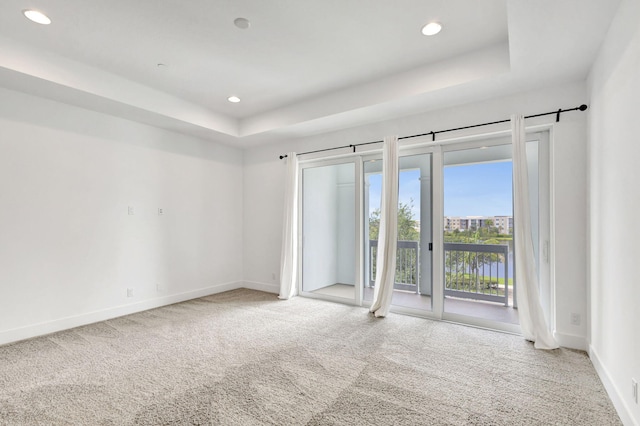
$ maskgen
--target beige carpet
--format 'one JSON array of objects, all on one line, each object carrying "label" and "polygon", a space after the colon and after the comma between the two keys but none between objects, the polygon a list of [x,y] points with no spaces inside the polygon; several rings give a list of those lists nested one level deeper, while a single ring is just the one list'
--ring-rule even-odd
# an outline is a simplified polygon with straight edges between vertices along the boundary
[{"label": "beige carpet", "polygon": [[563,349],[551,352],[537,351],[520,337],[394,314],[384,319],[374,319],[361,308],[302,298],[279,302],[274,295],[248,290],[237,290],[0,347],[0,424],[5,425],[219,425],[553,425],[616,425],[621,424],[608,397],[585,353]]}]

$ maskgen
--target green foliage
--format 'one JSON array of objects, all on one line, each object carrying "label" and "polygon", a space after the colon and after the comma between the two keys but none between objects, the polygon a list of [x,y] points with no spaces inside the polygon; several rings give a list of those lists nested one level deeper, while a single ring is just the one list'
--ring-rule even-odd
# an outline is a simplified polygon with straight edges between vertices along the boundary
[{"label": "green foliage", "polygon": [[505,287],[504,286],[504,279],[500,279],[495,277],[481,276],[463,273],[457,274],[450,272],[445,272],[445,287],[446,289],[477,293],[504,296]]},{"label": "green foliage", "polygon": [[[504,278],[496,278],[490,279],[479,274],[483,266],[492,264],[505,262],[504,255],[492,253],[458,252],[447,252],[445,254],[445,288],[476,292],[487,294],[504,294]],[[477,229],[448,231],[444,233],[444,240],[448,243],[490,244],[507,245],[512,239],[512,235],[504,235],[499,233],[499,229],[495,227],[492,220],[486,220],[484,226]]]},{"label": "green foliage", "polygon": [[[413,218],[412,210],[414,206],[412,198],[409,203],[404,203],[400,202],[398,208],[398,240],[403,241],[419,241],[420,235],[418,228],[418,221]],[[380,220],[380,210],[376,208],[371,214],[369,220],[369,240],[378,240]]]},{"label": "green foliage", "polygon": [[498,228],[486,226],[478,229],[473,229],[461,231],[462,230],[457,229],[453,231],[446,231],[444,234],[444,241],[447,242],[470,243],[477,244],[503,244],[512,240],[512,235],[508,235],[500,234]]},{"label": "green foliage", "polygon": [[[412,210],[414,206],[412,198],[409,203],[399,203],[398,210],[398,241],[420,241],[420,235],[418,221],[413,218]],[[396,275],[395,282],[413,285],[417,282],[417,260],[414,251],[406,248],[397,250]],[[380,217],[380,210],[377,209],[370,213],[369,224],[369,240],[378,240],[379,235]],[[373,259],[372,264],[372,276],[375,277],[376,265],[376,255],[377,251],[375,248],[372,255]]]},{"label": "green foliage", "polygon": [[[504,294],[505,289],[504,278],[495,277],[489,278],[479,274],[483,265],[505,262],[504,255],[492,253],[460,252],[445,252],[445,284],[446,288],[478,292],[488,294]],[[462,231],[458,229],[444,233],[444,241],[449,242],[477,244],[508,244],[512,239],[512,235],[499,234],[499,228],[495,227],[492,220],[486,220],[483,227]],[[419,223],[412,215],[413,199],[408,203],[399,203],[398,210],[398,241],[420,241]],[[395,283],[417,283],[417,258],[407,249],[399,249]],[[376,209],[369,216],[369,240],[379,240],[380,210]],[[375,248],[372,263],[372,275],[375,276],[376,262]],[[401,263],[401,256],[409,256],[406,261]],[[507,285],[511,285],[510,279]]]}]

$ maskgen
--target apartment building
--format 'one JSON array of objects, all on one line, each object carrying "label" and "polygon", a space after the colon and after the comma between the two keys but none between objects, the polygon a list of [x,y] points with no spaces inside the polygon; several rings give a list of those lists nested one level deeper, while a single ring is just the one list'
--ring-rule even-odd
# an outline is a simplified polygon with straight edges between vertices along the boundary
[{"label": "apartment building", "polygon": [[484,227],[492,226],[498,228],[498,232],[501,234],[511,234],[513,231],[513,217],[509,216],[474,216],[456,217],[444,216],[445,231],[453,231],[458,230],[462,231],[471,230],[475,230]]}]

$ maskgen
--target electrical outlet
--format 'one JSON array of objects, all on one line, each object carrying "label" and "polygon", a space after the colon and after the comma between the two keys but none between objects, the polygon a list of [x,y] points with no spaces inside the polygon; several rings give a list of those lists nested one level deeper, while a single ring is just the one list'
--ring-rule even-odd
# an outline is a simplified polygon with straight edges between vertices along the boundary
[{"label": "electrical outlet", "polygon": [[134,297],[134,289],[132,288],[127,288],[127,297],[129,298]]},{"label": "electrical outlet", "polygon": [[161,216],[164,214],[163,208],[158,208],[158,215]]},{"label": "electrical outlet", "polygon": [[578,326],[581,324],[581,315],[577,313],[572,313],[571,316],[571,325]]},{"label": "electrical outlet", "polygon": [[638,403],[638,384],[636,380],[632,378],[632,396],[633,400],[637,405]]},{"label": "electrical outlet", "polygon": [[128,215],[134,215],[135,211],[134,212],[134,207],[132,206],[128,206]]}]

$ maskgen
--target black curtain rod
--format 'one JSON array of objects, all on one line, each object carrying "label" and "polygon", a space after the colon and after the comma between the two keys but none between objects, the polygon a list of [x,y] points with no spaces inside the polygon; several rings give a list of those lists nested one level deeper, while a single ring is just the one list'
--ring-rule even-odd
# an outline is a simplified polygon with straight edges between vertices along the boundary
[{"label": "black curtain rod", "polygon": [[[478,124],[455,128],[413,135],[400,137],[397,139],[401,140],[430,135],[432,136],[432,141],[435,141],[436,134],[449,132],[473,128],[497,124],[509,122],[512,121],[509,119]],[[583,104],[578,107],[569,109],[559,109],[555,111],[531,115],[525,116],[525,119],[551,115],[556,115],[556,122],[559,122],[561,113],[573,111],[584,111],[588,108],[586,104]],[[355,153],[357,148],[355,147],[373,144],[382,143],[382,140],[348,145],[310,151],[296,154],[297,156],[346,148],[352,148]],[[278,156],[281,159],[287,158],[287,154]]]}]

